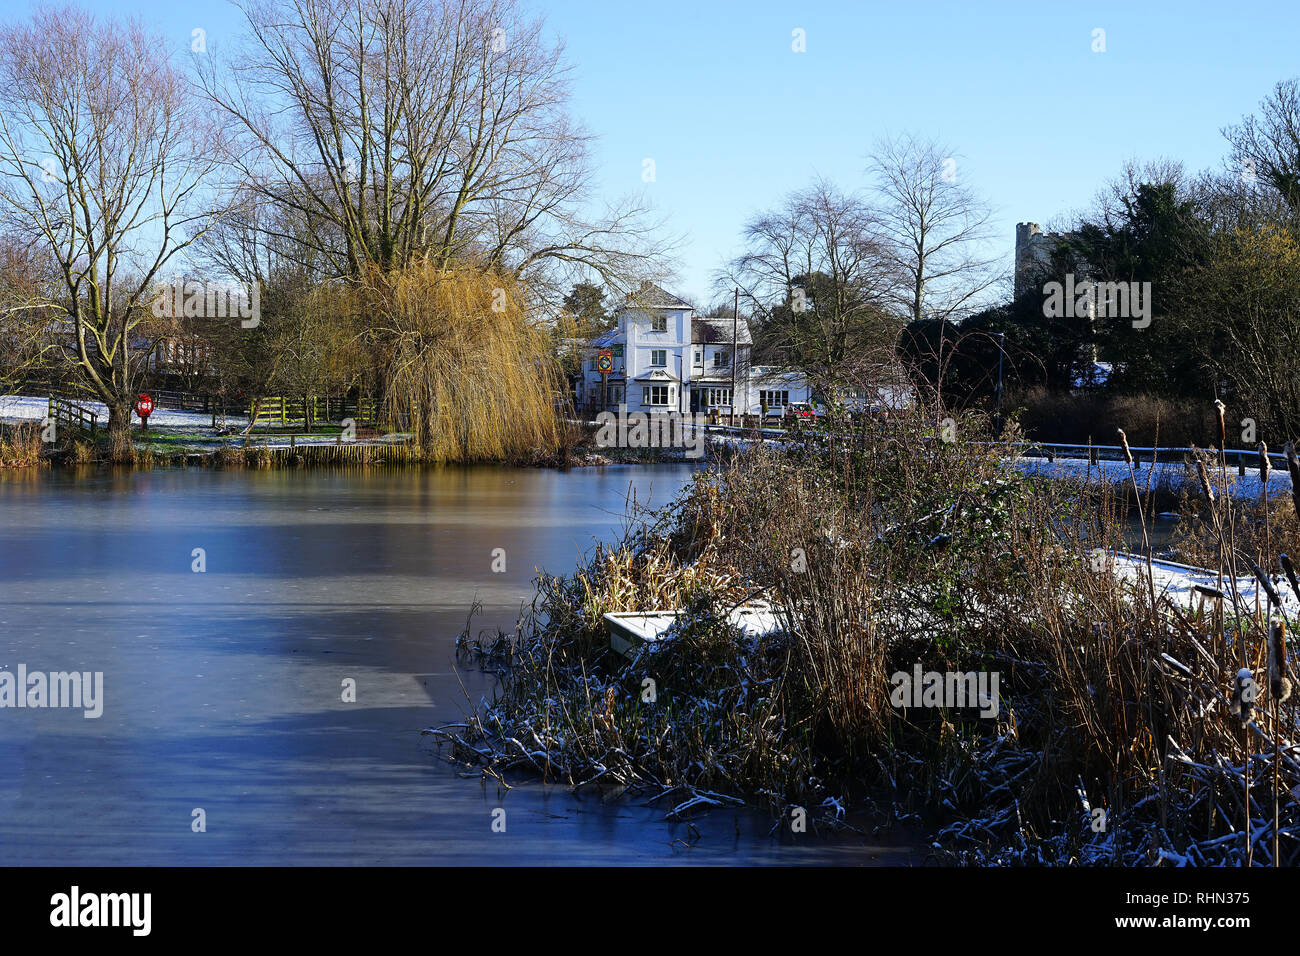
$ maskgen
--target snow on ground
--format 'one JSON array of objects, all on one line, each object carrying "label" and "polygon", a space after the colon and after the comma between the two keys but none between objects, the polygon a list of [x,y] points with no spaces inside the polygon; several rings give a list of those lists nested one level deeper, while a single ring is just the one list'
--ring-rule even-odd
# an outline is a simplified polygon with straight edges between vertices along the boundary
[{"label": "snow on ground", "polygon": [[[241,434],[220,435],[212,429],[212,413],[157,409],[148,418],[152,429],[164,428],[187,433],[179,446],[174,446],[172,450],[212,451],[224,444],[239,446],[246,444]],[[42,421],[48,413],[48,399],[40,397],[0,395],[0,422]],[[339,443],[336,435],[327,435],[308,438],[255,431],[247,444],[260,447],[331,445]],[[100,427],[107,425],[108,411],[103,403],[77,399],[77,404],[99,415]],[[410,435],[395,433],[364,441],[360,444],[380,444],[401,443],[409,439]],[[246,415],[226,415],[226,426],[235,432],[242,431],[249,421]],[[133,440],[142,441],[146,436],[138,429],[139,417],[132,415]]]},{"label": "snow on ground", "polygon": [[[1102,460],[1090,464],[1087,459],[1071,459],[1057,458],[1053,463],[1043,458],[1021,458],[1015,464],[1023,473],[1058,479],[1097,480],[1113,483],[1129,482],[1130,478],[1129,466],[1124,461]],[[1151,475],[1153,465],[1146,461],[1136,467],[1136,476],[1140,487],[1145,489],[1150,479],[1153,488],[1164,488],[1176,492],[1186,485],[1200,487],[1196,471],[1180,462],[1156,463],[1155,476]],[[1226,490],[1234,498],[1255,499],[1260,497],[1263,489],[1257,467],[1251,461],[1244,476],[1239,476],[1236,462],[1229,465],[1226,474]],[[1285,468],[1275,465],[1269,476],[1268,488],[1270,497],[1290,494],[1291,482]],[[1219,485],[1219,473],[1217,468],[1210,470],[1213,483]]]},{"label": "snow on ground", "polygon": [[[48,399],[41,397],[4,395],[0,397],[0,421],[42,421],[48,413]],[[158,408],[149,417],[150,426],[158,427],[202,428],[211,431],[212,413],[171,410]],[[99,415],[100,425],[107,425],[108,410],[104,403],[78,399],[77,404]],[[228,415],[225,420],[233,427],[247,424],[247,416]],[[140,420],[133,415],[133,425]]]},{"label": "snow on ground", "polygon": [[[1166,595],[1178,606],[1190,607],[1205,597],[1193,589],[1200,585],[1222,591],[1230,599],[1233,592],[1233,580],[1225,576],[1221,584],[1217,572],[1164,560],[1154,559],[1152,563],[1152,575],[1157,596]],[[1113,562],[1113,570],[1117,577],[1144,589],[1146,585],[1146,560],[1138,555],[1097,551],[1093,555],[1106,562]],[[1248,612],[1267,609],[1268,597],[1253,575],[1249,573],[1235,581],[1235,590],[1241,605]],[[1274,586],[1282,601],[1282,609],[1286,617],[1294,618],[1300,614],[1300,601],[1285,582],[1279,583],[1275,581]]]}]

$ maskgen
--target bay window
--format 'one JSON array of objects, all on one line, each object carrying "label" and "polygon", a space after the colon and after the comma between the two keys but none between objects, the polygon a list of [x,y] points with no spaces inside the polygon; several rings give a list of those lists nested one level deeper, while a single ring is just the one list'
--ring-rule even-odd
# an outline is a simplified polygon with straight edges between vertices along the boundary
[{"label": "bay window", "polygon": [[669,386],[665,385],[656,385],[654,386],[643,386],[642,406],[668,406],[670,401]]}]

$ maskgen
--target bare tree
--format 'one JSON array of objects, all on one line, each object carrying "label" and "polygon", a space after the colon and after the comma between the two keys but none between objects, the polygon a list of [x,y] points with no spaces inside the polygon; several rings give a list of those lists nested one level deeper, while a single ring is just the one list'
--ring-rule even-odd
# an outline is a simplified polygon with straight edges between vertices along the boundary
[{"label": "bare tree", "polygon": [[955,154],[935,141],[908,135],[879,141],[870,159],[870,171],[874,174],[881,199],[881,220],[894,263],[907,280],[895,291],[896,299],[912,320],[958,318],[982,305],[982,298],[1002,277],[996,259],[983,253],[981,247],[990,237],[990,208],[973,189],[959,180]]},{"label": "bare tree", "polygon": [[199,190],[220,152],[211,130],[189,96],[185,79],[169,62],[161,39],[146,33],[139,24],[99,21],[83,10],[39,10],[31,21],[0,29],[0,216],[6,228],[38,245],[56,264],[62,283],[53,301],[69,321],[73,343],[66,349],[78,382],[107,405],[114,458],[130,458],[130,415],[144,350],[136,338],[161,271],[212,221],[210,211],[201,207]]},{"label": "bare tree", "polygon": [[842,192],[831,183],[822,180],[790,196],[777,208],[758,214],[744,226],[745,249],[714,282],[719,296],[737,286],[757,324],[757,359],[779,362],[819,373],[851,365],[879,364],[892,350],[900,323],[887,310],[889,294],[899,277],[880,235],[880,216],[860,197]]},{"label": "bare tree", "polygon": [[1234,172],[1250,185],[1259,182],[1276,191],[1293,215],[1300,211],[1300,81],[1294,78],[1277,83],[1270,95],[1261,101],[1258,116],[1245,116],[1241,123],[1224,129],[1223,133],[1231,147],[1231,160],[1235,168]]},{"label": "bare tree", "polygon": [[1190,187],[1185,167],[1181,161],[1169,157],[1146,161],[1130,160],[1124,162],[1118,175],[1108,180],[1096,194],[1092,209],[1079,214],[1061,231],[1069,231],[1077,227],[1080,222],[1090,220],[1112,226],[1124,221],[1130,215],[1134,200],[1143,184],[1172,183],[1178,194],[1183,196]]},{"label": "bare tree", "polygon": [[[245,187],[235,190],[225,216],[195,244],[194,259],[212,273],[257,285],[260,291],[260,315],[256,329],[246,330],[237,325],[183,320],[178,324],[208,358],[206,371],[211,389],[224,398],[248,398],[256,412],[262,396],[279,394],[305,398],[332,391],[344,393],[363,382],[370,357],[363,328],[350,296],[342,294],[340,279],[322,278],[329,273],[310,237],[301,234],[302,222],[278,205],[262,201],[255,190]],[[255,424],[256,415],[250,415],[249,432]]]},{"label": "bare tree", "polygon": [[569,117],[567,70],[561,45],[546,43],[540,22],[525,19],[513,0],[236,0],[249,25],[249,48],[222,68],[211,62],[199,66],[206,93],[245,144],[235,163],[249,189],[286,211],[298,224],[278,234],[305,240],[334,276],[358,277],[370,266],[386,270],[429,255],[445,269],[454,259],[475,258],[488,269],[509,271],[550,289],[567,289],[569,274],[555,280],[544,272],[550,266],[591,270],[607,278],[649,261],[661,250],[643,207],[633,204],[592,220],[583,215],[589,179],[588,134]]},{"label": "bare tree", "polygon": [[50,305],[59,279],[52,262],[29,243],[13,236],[0,236],[0,389],[9,390],[29,375],[41,373],[56,350],[55,323],[59,311]]}]

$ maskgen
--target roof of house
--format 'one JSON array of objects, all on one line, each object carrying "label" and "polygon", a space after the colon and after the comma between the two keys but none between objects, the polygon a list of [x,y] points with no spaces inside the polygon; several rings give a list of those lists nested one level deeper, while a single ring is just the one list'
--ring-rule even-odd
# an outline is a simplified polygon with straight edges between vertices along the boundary
[{"label": "roof of house", "polygon": [[621,335],[618,328],[605,331],[587,343],[587,348],[605,348],[610,347],[621,342]]},{"label": "roof of house", "polygon": [[807,377],[805,373],[799,370],[791,368],[774,366],[752,366],[750,370],[750,381],[756,385],[775,384],[783,385],[790,384],[792,379],[796,380],[799,388],[807,385]]},{"label": "roof of house", "polygon": [[627,295],[623,304],[618,307],[615,312],[627,308],[680,309],[693,309],[690,304],[668,292],[653,282],[643,281],[639,289]]},{"label": "roof of house", "polygon": [[641,382],[681,382],[680,378],[662,369],[653,369],[646,373],[635,378],[634,381]]},{"label": "roof of house", "polygon": [[[694,316],[692,320],[692,342],[696,344],[707,343],[731,343],[733,336],[733,318],[707,317]],[[742,318],[737,323],[735,329],[736,340],[739,345],[753,345],[747,321]]]}]

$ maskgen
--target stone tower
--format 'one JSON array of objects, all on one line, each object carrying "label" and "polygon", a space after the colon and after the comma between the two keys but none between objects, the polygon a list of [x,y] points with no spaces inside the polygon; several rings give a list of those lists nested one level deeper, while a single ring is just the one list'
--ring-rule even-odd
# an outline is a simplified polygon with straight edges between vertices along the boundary
[{"label": "stone tower", "polygon": [[1049,263],[1052,240],[1051,235],[1042,233],[1039,224],[1032,222],[1017,223],[1014,274],[1014,293],[1017,298],[1034,285],[1037,271]]}]

